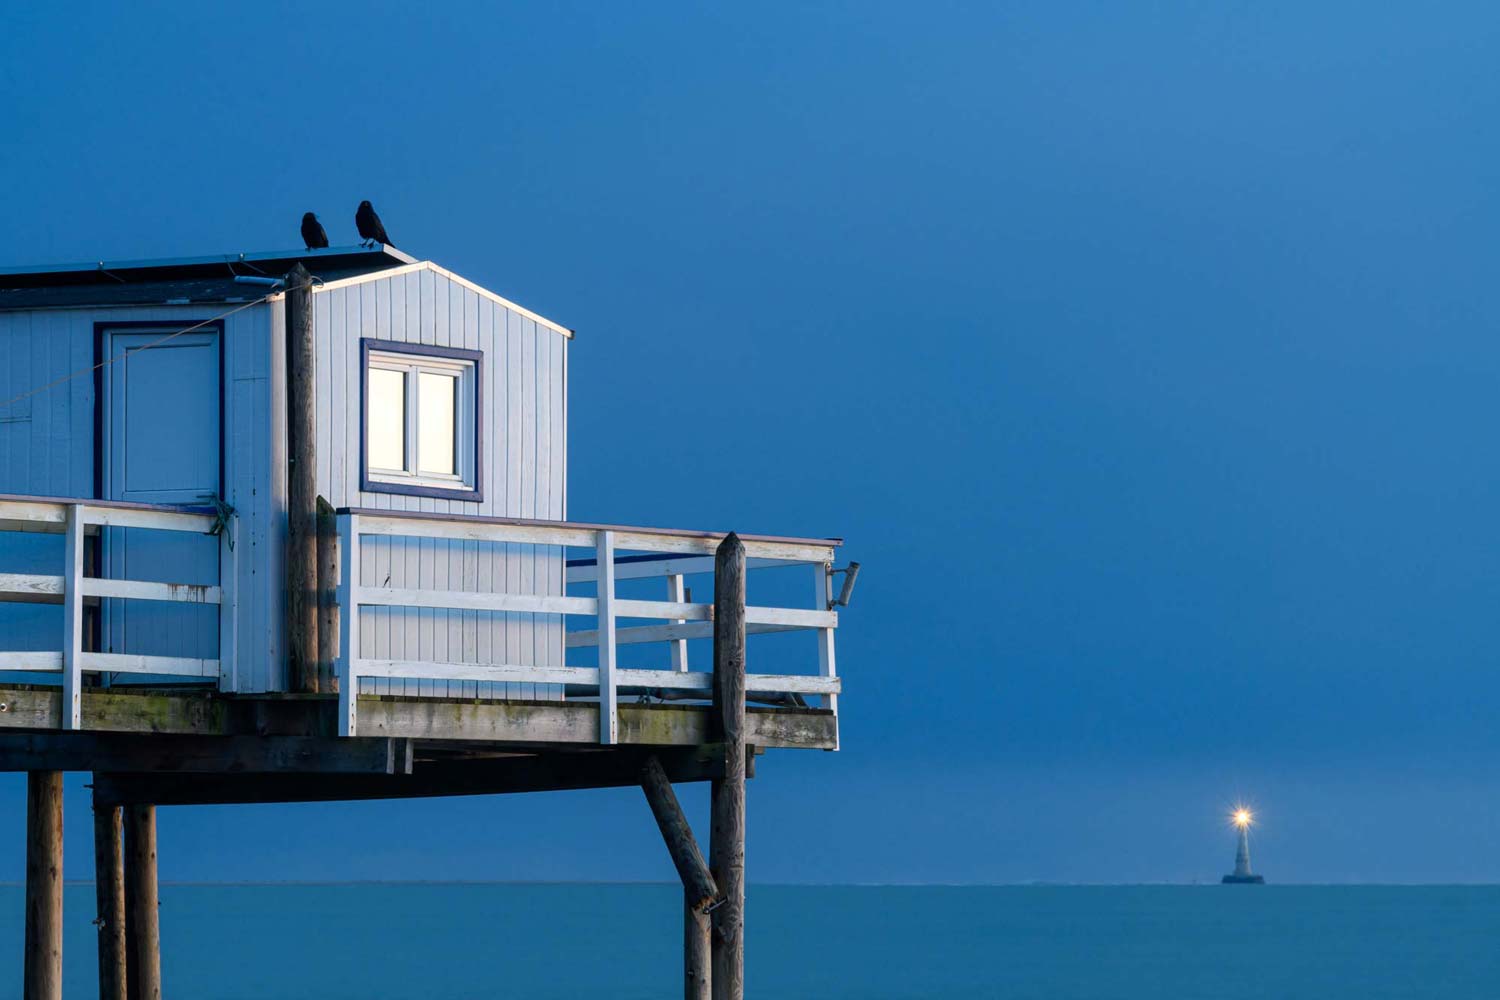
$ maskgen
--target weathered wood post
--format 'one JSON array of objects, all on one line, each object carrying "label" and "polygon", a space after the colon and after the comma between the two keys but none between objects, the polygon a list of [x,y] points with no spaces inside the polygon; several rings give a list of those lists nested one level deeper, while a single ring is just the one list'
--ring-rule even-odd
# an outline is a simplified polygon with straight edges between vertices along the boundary
[{"label": "weathered wood post", "polygon": [[712,915],[712,995],[715,1000],[742,1000],[744,992],[744,929],[746,800],[745,796],[746,754],[744,731],[746,692],[746,610],[745,549],[736,534],[730,533],[717,549],[715,563],[713,706],[710,718],[718,740],[723,743],[725,758],[724,776],[711,782],[711,871],[724,900]]},{"label": "weathered wood post", "polygon": [[125,891],[127,908],[127,979],[129,996],[134,1000],[161,1000],[161,987],[156,818],[154,804],[131,804],[124,808]]},{"label": "weathered wood post", "polygon": [[96,796],[93,807],[95,844],[96,924],[98,935],[99,1000],[126,1000],[126,954],[124,869],[122,851],[122,819],[120,806],[101,803]]},{"label": "weathered wood post", "polygon": [[318,570],[315,468],[315,446],[314,353],[311,276],[299,261],[285,276],[285,300],[288,474],[287,605],[288,663],[292,690],[309,693],[318,693]]},{"label": "weathered wood post", "polygon": [[710,918],[705,911],[719,896],[719,891],[668,778],[657,757],[652,754],[642,768],[641,783],[644,792],[684,887],[684,975],[686,1000],[710,1000]]},{"label": "weathered wood post", "polygon": [[686,1000],[711,1000],[712,995],[711,980],[711,915],[694,907],[690,901],[691,891],[685,891],[684,932],[684,976]]},{"label": "weathered wood post", "polygon": [[317,515],[318,671],[319,691],[337,693],[339,689],[336,666],[340,639],[339,608],[337,594],[339,578],[338,544],[338,530],[335,508],[322,495],[316,499]]},{"label": "weathered wood post", "polygon": [[63,884],[62,799],[62,773],[56,771],[28,772],[26,883],[23,976],[23,1000],[62,1000],[62,888]]}]

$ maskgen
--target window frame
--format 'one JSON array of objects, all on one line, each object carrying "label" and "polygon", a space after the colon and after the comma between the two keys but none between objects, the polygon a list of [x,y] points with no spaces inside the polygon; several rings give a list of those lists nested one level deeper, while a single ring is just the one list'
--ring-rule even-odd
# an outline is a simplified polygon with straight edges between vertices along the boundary
[{"label": "window frame", "polygon": [[[457,500],[476,503],[483,503],[483,355],[481,351],[369,338],[360,339],[360,450],[361,490],[371,492]],[[458,375],[456,416],[454,424],[456,476],[418,471],[418,395],[421,372],[425,370],[437,374]],[[406,372],[404,446],[404,470],[371,469],[369,459],[369,374],[373,363],[378,367]],[[466,387],[466,382],[472,384],[472,393]]]}]

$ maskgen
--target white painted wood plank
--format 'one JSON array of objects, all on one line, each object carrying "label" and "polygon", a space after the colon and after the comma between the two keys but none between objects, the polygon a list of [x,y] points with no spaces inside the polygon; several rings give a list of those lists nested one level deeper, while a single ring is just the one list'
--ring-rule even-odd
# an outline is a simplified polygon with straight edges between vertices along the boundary
[{"label": "white painted wood plank", "polygon": [[[820,676],[831,681],[837,680],[834,628],[828,627],[816,630]],[[830,564],[825,563],[815,567],[814,582],[814,599],[816,608],[824,608],[829,604],[830,578]],[[824,693],[824,706],[834,714],[835,726],[835,750],[838,749],[838,689]]]},{"label": "white painted wood plank", "polygon": [[217,679],[219,675],[219,661],[215,659],[167,656],[153,656],[132,654],[84,652],[79,655],[79,661],[83,670],[117,673],[138,673],[211,678]]},{"label": "white painted wood plank", "polygon": [[[714,558],[710,556],[685,556],[676,558],[665,558],[636,562],[617,561],[615,571],[617,580],[663,577],[714,572]],[[752,569],[806,565],[812,564],[805,560],[783,560],[760,558],[746,558],[746,570]],[[586,565],[567,566],[567,582],[590,582],[596,579],[597,567],[591,563]]]},{"label": "white painted wood plank", "polygon": [[339,694],[339,733],[344,736],[357,735],[358,674],[354,664],[360,652],[356,644],[360,634],[358,605],[352,598],[360,576],[360,547],[359,543],[360,519],[359,515],[344,515],[339,518],[340,552],[340,579],[338,589],[338,598],[340,607]]},{"label": "white painted wood plank", "polygon": [[[366,514],[366,533],[442,538],[469,538],[530,544],[593,547],[592,536],[597,526],[539,521],[534,523],[508,524],[442,520],[422,520]],[[708,555],[713,553],[721,540],[712,536],[694,536],[642,528],[612,528],[616,549],[674,554]],[[836,547],[831,543],[745,540],[747,550],[754,548],[760,558],[775,560],[780,564],[791,565],[831,561]],[[650,563],[633,563],[628,566],[642,566]]]},{"label": "white painted wood plank", "polygon": [[611,531],[599,531],[596,556],[600,570],[597,599],[598,625],[598,663],[600,710],[600,744],[613,745],[618,739],[616,659],[617,655],[615,618],[614,537]]},{"label": "white painted wood plank", "polygon": [[35,574],[0,573],[0,602],[62,604],[65,590],[65,577]]},{"label": "white painted wood plank", "polygon": [[567,400],[568,384],[567,375],[568,341],[564,339],[553,339],[552,349],[554,354],[552,416],[553,425],[552,446],[553,451],[552,462],[554,472],[553,507],[548,512],[548,517],[563,520],[567,517],[566,493],[567,485],[566,473],[568,456],[567,437]]},{"label": "white painted wood plank", "polygon": [[[505,516],[518,517],[524,514],[522,465],[524,460],[522,437],[523,383],[527,376],[524,370],[521,346],[523,315],[508,309],[504,314],[505,369],[504,374],[506,414]],[[507,661],[523,662],[523,648],[530,655],[523,619],[519,614],[506,614],[504,621]],[[528,555],[524,545],[506,544],[506,589],[515,594],[522,590],[523,567]],[[507,695],[520,696],[524,691],[518,685],[507,686]],[[592,547],[595,538],[590,534],[578,543]]]},{"label": "white painted wood plank", "polygon": [[[484,407],[492,406],[482,384],[491,360],[486,352],[483,337],[485,320],[480,295],[457,285],[462,311],[462,339],[455,344],[467,350],[481,352],[480,371],[474,385]],[[476,610],[465,610],[458,615],[459,623],[454,658],[464,662],[479,662],[480,631],[488,627],[487,614]],[[459,565],[456,583],[464,591],[479,591],[479,542],[466,540],[455,544]],[[483,408],[474,413],[474,419],[486,432],[486,441],[492,433],[491,420]],[[460,694],[467,697],[479,697],[479,681],[467,681],[460,686]],[[485,509],[482,504],[462,503],[455,501],[451,507],[469,513],[480,513]],[[489,473],[484,468],[475,484],[482,492],[488,493],[483,476]],[[476,461],[485,466],[482,448],[476,440]]]},{"label": "white painted wood plank", "polygon": [[364,514],[361,520],[363,534],[415,538],[439,538],[583,547],[594,547],[595,529],[561,527],[544,523],[532,525],[496,524],[476,522],[437,520],[426,521],[403,517],[386,517],[379,514]]},{"label": "white painted wood plank", "polygon": [[198,604],[220,604],[223,590],[218,586],[151,582],[100,578],[84,578],[81,582],[81,592],[86,596]]},{"label": "white painted wood plank", "polygon": [[[656,669],[622,669],[617,672],[618,683],[623,687],[643,687],[670,690],[702,691],[706,694],[712,691],[712,674],[707,672],[684,672]],[[746,675],[746,691],[761,693],[791,693],[823,695],[838,691],[840,682],[837,678],[827,678],[804,675],[776,675],[751,673]]]},{"label": "white painted wood plank", "polygon": [[[680,619],[694,621],[710,621],[713,615],[713,605],[680,602],[634,600],[616,600],[615,608],[617,616],[623,618],[643,618]],[[831,628],[837,626],[837,612],[752,606],[746,608],[746,622],[752,624],[785,625],[801,628]]]},{"label": "white painted wood plank", "polygon": [[[414,343],[422,343],[424,325],[431,316],[430,302],[424,303],[424,275],[420,272],[414,272],[403,279],[406,289],[406,323],[397,335],[393,330],[393,339]],[[415,538],[393,539],[393,581],[408,586],[419,585],[423,551],[421,542]],[[404,656],[421,657],[420,611],[390,611],[393,645],[399,644]],[[388,494],[391,510],[418,510],[421,506],[415,498]],[[392,686],[390,680],[382,680],[383,690],[393,693],[416,695],[419,689],[416,682],[402,681],[399,687]]]},{"label": "white painted wood plank", "polygon": [[81,729],[82,651],[83,635],[82,616],[83,605],[84,521],[84,508],[75,505],[68,508],[68,515],[64,551],[64,580],[65,590],[62,641],[63,678],[62,707],[63,728],[73,730]]},{"label": "white painted wood plank", "polygon": [[[688,671],[688,644],[686,640],[679,639],[670,641],[671,664],[674,670],[682,672]],[[667,577],[668,593],[668,602],[676,604],[687,604],[684,578],[680,573]],[[687,619],[679,618],[674,620],[674,624],[685,624]]]},{"label": "white painted wood plank", "polygon": [[420,298],[420,325],[416,331],[407,330],[407,339],[424,344],[431,345],[435,343],[436,331],[436,285],[432,271],[425,271],[418,274],[418,283]]},{"label": "white painted wood plank", "polygon": [[[417,538],[403,538],[395,541],[401,556],[401,582],[407,586],[420,586],[423,557],[422,540]],[[403,609],[399,612],[393,612],[393,627],[400,630],[404,655],[414,658],[421,658],[420,611]],[[403,681],[399,689],[392,688],[393,693],[415,695],[419,692],[418,681],[407,682]],[[393,498],[393,509],[399,503],[403,505],[408,502],[408,497]],[[361,517],[362,527],[366,519]]]},{"label": "white painted wood plank", "polygon": [[552,451],[552,394],[555,390],[551,371],[552,357],[549,343],[555,338],[532,324],[534,346],[532,376],[535,386],[534,406],[536,411],[535,426],[536,469],[534,517],[552,518],[552,465],[554,458]]},{"label": "white painted wood plank", "polygon": [[216,521],[213,515],[166,511],[84,506],[82,516],[84,524],[108,527],[138,528],[207,534]]},{"label": "white painted wood plank", "polygon": [[580,614],[593,615],[597,613],[597,600],[585,597],[559,597],[537,594],[514,594],[409,588],[360,587],[353,598],[362,606],[381,606],[498,611],[537,614]]},{"label": "white painted wood plank", "polygon": [[0,530],[50,533],[63,534],[66,529],[68,504],[60,503],[0,500]]},{"label": "white painted wood plank", "polygon": [[[538,517],[537,496],[542,458],[537,449],[538,373],[536,351],[536,323],[523,315],[519,323],[521,389],[520,478],[519,499],[522,517],[534,519]],[[522,614],[517,624],[522,652],[523,662],[537,663],[537,623],[534,616]],[[520,566],[522,592],[536,593],[538,552],[534,545],[523,546]],[[522,697],[534,695],[534,689],[522,689]]]},{"label": "white painted wood plank", "polygon": [[63,668],[63,654],[59,652],[37,651],[19,651],[17,652],[0,652],[0,671],[53,672],[61,672]]},{"label": "white painted wood plank", "polygon": [[[723,538],[711,537],[691,537],[653,533],[646,529],[622,529],[616,531],[616,546],[621,550],[678,554],[714,554]],[[774,558],[794,562],[832,561],[835,547],[831,544],[778,541],[760,541],[742,539],[748,557]]]},{"label": "white painted wood plank", "polygon": [[[681,625],[673,624],[616,628],[615,639],[616,645],[626,645],[665,642],[680,639],[698,639],[711,637],[713,633],[713,622],[697,622]],[[567,633],[566,644],[568,648],[586,648],[599,645],[599,630],[576,630]],[[766,634],[806,630],[803,626],[747,623],[746,634]]]},{"label": "white painted wood plank", "polygon": [[516,683],[568,684],[572,683],[597,685],[599,672],[595,668],[473,663],[384,660],[362,660],[357,665],[361,676],[402,677]]}]

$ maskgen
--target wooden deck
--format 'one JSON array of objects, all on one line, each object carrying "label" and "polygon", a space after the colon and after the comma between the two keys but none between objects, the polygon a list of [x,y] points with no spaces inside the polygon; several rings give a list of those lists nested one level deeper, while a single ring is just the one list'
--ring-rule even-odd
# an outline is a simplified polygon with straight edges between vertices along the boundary
[{"label": "wooden deck", "polygon": [[[66,535],[60,574],[0,573],[0,601],[64,605],[57,649],[5,649],[12,636],[0,636],[0,670],[59,679],[61,698],[14,688],[12,717],[26,716],[31,728],[125,731],[142,724],[180,727],[157,731],[205,734],[199,727],[233,705],[249,702],[318,734],[328,735],[561,744],[685,746],[702,742],[712,673],[689,665],[689,644],[714,634],[714,606],[690,599],[689,576],[713,576],[715,553],[724,536],[714,532],[358,509],[326,510],[315,579],[304,589],[321,603],[317,614],[287,612],[302,651],[286,686],[297,692],[338,691],[338,696],[289,709],[303,695],[249,695],[244,677],[277,674],[260,645],[242,642],[235,565],[248,554],[234,544],[237,517],[221,522],[202,509],[0,495],[0,530]],[[770,661],[788,672],[748,674],[749,698],[778,707],[752,711],[750,741],[760,746],[837,749],[838,678],[833,650],[838,614],[831,579],[838,540],[738,535],[750,571],[797,569],[811,573],[811,606],[746,606],[747,634],[803,632],[811,639],[800,664],[782,654]],[[188,584],[94,576],[88,570],[85,541],[102,532],[131,529],[220,534],[219,582]],[[189,657],[100,650],[84,610],[103,599],[154,603],[179,616],[187,606],[210,604],[218,608],[218,658],[199,648]],[[487,585],[469,564],[462,582],[443,575],[404,587],[371,554],[393,538],[493,550],[519,546],[548,553],[555,573],[553,593],[497,579]],[[174,678],[215,681],[218,698],[200,691],[153,694],[168,701],[119,701],[90,683],[99,675],[118,682],[133,674],[141,685]],[[393,645],[397,633],[450,614],[442,643],[431,626]],[[508,642],[476,632],[481,617],[493,627],[518,629]],[[628,668],[618,661],[623,648],[657,649]],[[519,701],[505,695],[538,696],[543,687],[556,697],[542,703]],[[666,591],[659,599],[640,588],[654,582]],[[0,729],[16,726],[0,713]]]},{"label": "wooden deck", "polygon": [[[84,732],[212,736],[265,735],[335,737],[338,731],[337,695],[230,695],[207,691],[114,689],[87,689],[81,694]],[[508,747],[576,749],[599,745],[599,704],[592,702],[491,701],[372,695],[359,696],[362,735],[430,742],[481,742],[502,750]],[[686,747],[708,742],[710,708],[704,704],[619,704],[620,747]],[[781,706],[747,708],[745,741],[762,748],[835,749],[836,729],[833,713],[825,709]],[[0,685],[0,731],[58,731],[63,716],[62,693],[55,685]]]}]

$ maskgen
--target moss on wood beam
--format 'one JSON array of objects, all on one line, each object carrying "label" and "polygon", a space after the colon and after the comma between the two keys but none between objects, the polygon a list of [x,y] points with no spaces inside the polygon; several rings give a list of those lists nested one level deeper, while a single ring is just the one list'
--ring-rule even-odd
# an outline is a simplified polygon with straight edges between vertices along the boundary
[{"label": "moss on wood beam", "polygon": [[[229,697],[207,692],[115,689],[83,691],[83,729],[95,731],[162,734],[332,736],[336,731],[336,701],[332,696],[276,695]],[[360,696],[359,712],[362,734],[432,741],[452,740],[539,745],[598,745],[598,705],[587,702],[514,702],[375,696]],[[623,704],[619,706],[619,743],[640,746],[694,746],[710,741],[707,706],[684,704]],[[833,715],[820,709],[750,708],[746,718],[745,741],[760,747],[833,749],[835,738]],[[32,685],[0,685],[0,729],[60,729],[61,695],[58,688]]]}]

